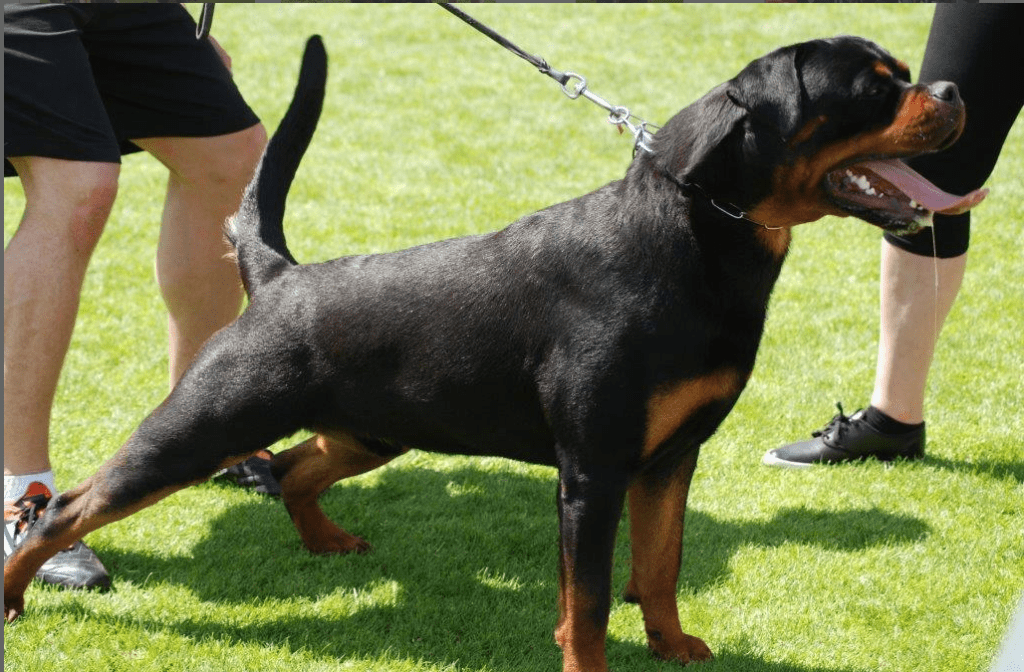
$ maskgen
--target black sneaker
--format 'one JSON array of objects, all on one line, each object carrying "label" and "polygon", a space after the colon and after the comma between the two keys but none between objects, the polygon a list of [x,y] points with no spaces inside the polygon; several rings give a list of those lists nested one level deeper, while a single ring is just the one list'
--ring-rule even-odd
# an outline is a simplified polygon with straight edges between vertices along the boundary
[{"label": "black sneaker", "polygon": [[[81,540],[67,549],[62,550],[45,562],[36,574],[36,578],[45,583],[75,589],[108,589],[111,583],[109,574],[95,553]],[[45,509],[52,496],[47,486],[34,481],[23,496],[17,501],[5,502],[4,556],[5,560],[21,542]]]},{"label": "black sneaker", "polygon": [[830,464],[874,458],[885,461],[899,459],[918,459],[924,456],[925,434],[924,423],[905,432],[893,434],[880,431],[866,421],[864,408],[847,417],[844,413],[841,404],[837,403],[838,414],[823,428],[812,433],[812,439],[787,445],[767,452],[762,459],[763,464],[771,466],[797,468],[809,467],[815,464]]},{"label": "black sneaker", "polygon": [[231,482],[242,487],[252,487],[258,493],[278,498],[281,494],[280,486],[269,469],[274,454],[265,448],[242,462],[222,471],[215,476],[215,480]]}]

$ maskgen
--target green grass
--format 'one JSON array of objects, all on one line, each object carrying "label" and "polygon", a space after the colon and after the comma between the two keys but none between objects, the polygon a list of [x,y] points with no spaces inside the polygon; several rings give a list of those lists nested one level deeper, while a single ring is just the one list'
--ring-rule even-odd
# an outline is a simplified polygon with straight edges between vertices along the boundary
[{"label": "green grass", "polygon": [[[978,209],[967,280],[939,346],[928,389],[929,457],[918,464],[848,466],[796,473],[760,467],[763,450],[806,434],[831,416],[833,399],[865,404],[872,384],[877,324],[878,231],[854,220],[826,220],[800,228],[774,296],[757,370],[735,410],[703,452],[691,499],[679,596],[684,629],[705,638],[718,658],[699,669],[762,672],[976,672],[987,669],[1024,582],[1024,492],[1021,275],[1024,240],[1024,127],[1017,124],[991,182],[992,196]],[[369,556],[322,558],[306,554],[280,504],[220,485],[194,487],[88,538],[114,575],[114,591],[100,596],[31,587],[26,617],[4,629],[5,672],[56,670],[263,670],[514,671],[559,669],[560,654],[550,635],[556,618],[557,534],[553,470],[497,460],[473,460],[414,453],[378,471],[334,487],[322,499],[327,514],[376,545]],[[313,31],[324,35],[333,66],[324,119],[292,191],[287,230],[295,256],[310,262],[348,253],[388,250],[449,236],[496,229],[523,214],[585,192],[623,174],[630,149],[590,103],[567,101],[552,82],[439,9],[429,6],[221,6],[213,30],[234,58],[236,80],[271,129],[290,98],[302,42]],[[560,68],[583,72],[595,92],[659,122],[774,46],[847,31],[876,39],[918,69],[932,9],[924,6],[666,6],[476,5],[471,12]],[[151,270],[165,175],[150,157],[126,158],[119,199],[92,265],[54,412],[52,449],[60,484],[69,488],[107,458],[166,392],[165,318]],[[615,671],[673,669],[647,655],[638,607],[614,601],[607,654]],[[5,242],[14,234],[24,201],[17,180],[7,180],[4,193]],[[621,530],[614,579],[617,594],[627,580],[629,543]]]}]

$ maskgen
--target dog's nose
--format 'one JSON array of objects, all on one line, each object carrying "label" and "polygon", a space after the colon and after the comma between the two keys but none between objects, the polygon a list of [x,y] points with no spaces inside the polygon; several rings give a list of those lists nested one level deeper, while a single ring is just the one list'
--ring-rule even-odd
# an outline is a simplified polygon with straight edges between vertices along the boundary
[{"label": "dog's nose", "polygon": [[953,82],[945,81],[939,81],[928,85],[928,91],[932,97],[940,101],[948,103],[957,103],[959,99],[958,87]]}]

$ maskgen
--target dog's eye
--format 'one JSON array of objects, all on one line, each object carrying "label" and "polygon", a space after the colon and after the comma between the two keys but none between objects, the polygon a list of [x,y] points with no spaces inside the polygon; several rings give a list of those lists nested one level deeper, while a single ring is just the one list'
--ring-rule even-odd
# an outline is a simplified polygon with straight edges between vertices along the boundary
[{"label": "dog's eye", "polygon": [[878,84],[872,86],[866,91],[865,96],[869,98],[878,98],[883,97],[886,93],[886,87]]}]

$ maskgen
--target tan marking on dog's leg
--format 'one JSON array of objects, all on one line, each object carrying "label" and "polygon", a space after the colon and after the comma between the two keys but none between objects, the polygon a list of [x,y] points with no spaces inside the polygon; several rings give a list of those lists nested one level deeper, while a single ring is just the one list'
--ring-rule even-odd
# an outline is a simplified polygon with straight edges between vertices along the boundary
[{"label": "tan marking on dog's leg", "polygon": [[632,547],[632,574],[625,592],[625,600],[640,603],[650,649],[657,658],[685,663],[710,659],[713,654],[702,640],[683,633],[680,625],[676,595],[681,559],[685,508],[691,475],[695,466],[697,453],[695,451],[667,482],[641,478],[628,492],[631,543]]},{"label": "tan marking on dog's leg", "polygon": [[318,434],[275,457],[273,463],[275,472],[282,474],[278,479],[282,490],[282,499],[306,547],[311,553],[320,554],[332,553],[343,554],[352,552],[363,553],[370,550],[370,545],[365,541],[347,532],[328,519],[317,502],[319,495],[338,480],[370,471],[389,462],[394,457],[382,457],[373,453],[354,437],[346,433],[336,433],[331,435]]},{"label": "tan marking on dog's leg", "polygon": [[608,672],[605,650],[606,629],[598,628],[589,614],[593,613],[595,606],[594,601],[573,578],[570,558],[563,558],[560,567],[559,607],[560,613],[558,624],[555,631],[556,642],[563,651],[563,672]]}]

